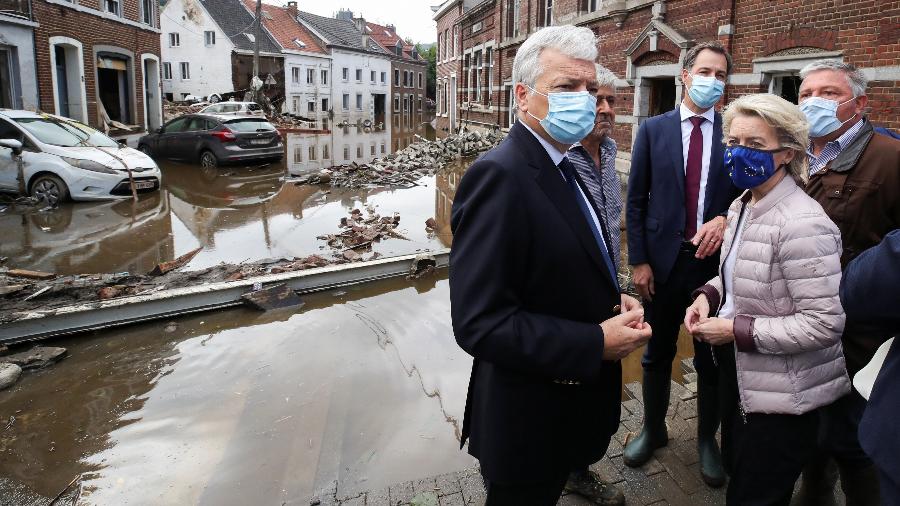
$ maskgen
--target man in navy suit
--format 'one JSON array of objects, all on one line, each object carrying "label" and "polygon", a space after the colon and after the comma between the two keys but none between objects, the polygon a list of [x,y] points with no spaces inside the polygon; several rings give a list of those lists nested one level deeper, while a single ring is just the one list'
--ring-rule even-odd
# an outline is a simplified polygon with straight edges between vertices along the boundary
[{"label": "man in navy suit", "polygon": [[[654,450],[668,444],[665,417],[669,401],[670,377],[680,326],[692,292],[715,276],[728,206],[738,194],[723,166],[722,118],[714,109],[720,98],[732,66],[730,54],[717,42],[705,42],[695,46],[686,54],[681,75],[686,91],[683,101],[675,110],[646,120],[641,126],[633,146],[628,190],[626,218],[629,260],[633,268],[634,283],[647,309],[647,320],[655,330],[642,360],[643,376],[644,430],[625,447],[624,462],[631,467],[641,466],[652,457]],[[698,375],[698,446],[701,476],[708,485],[718,487],[725,483],[725,473],[715,435],[719,422],[717,374],[709,345],[694,340],[694,362]]]},{"label": "man in navy suit", "polygon": [[[475,161],[461,180],[453,204],[451,226],[454,235],[450,262],[450,290],[452,323],[457,343],[474,358],[462,434],[463,445],[468,438],[469,453],[479,459],[487,490],[487,505],[554,506],[570,474],[600,460],[619,424],[621,393],[621,358],[644,344],[651,334],[638,301],[620,292],[606,228],[596,204],[566,155],[567,149],[593,129],[598,88],[594,63],[597,57],[596,40],[589,28],[556,25],[536,31],[518,49],[512,69],[518,117],[504,142]],[[597,483],[601,504],[623,504],[624,497],[612,487]]]}]

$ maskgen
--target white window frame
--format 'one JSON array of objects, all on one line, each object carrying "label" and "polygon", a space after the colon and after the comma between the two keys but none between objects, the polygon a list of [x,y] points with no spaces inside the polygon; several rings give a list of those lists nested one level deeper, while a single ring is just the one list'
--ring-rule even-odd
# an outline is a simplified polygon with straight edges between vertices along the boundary
[{"label": "white window frame", "polygon": [[[158,28],[157,13],[159,4],[159,0],[140,0],[139,5],[139,19],[141,23],[154,28]],[[145,22],[145,18],[148,13],[145,4],[149,5],[149,22]]]},{"label": "white window frame", "polygon": [[295,84],[299,85],[300,83],[300,67],[292,67],[291,70],[291,75],[292,83]]},{"label": "white window frame", "polygon": [[342,110],[347,111],[349,110],[350,98],[350,97],[349,93],[344,93],[342,96]]},{"label": "white window frame", "polygon": [[322,159],[325,160],[329,160],[330,158],[329,145],[327,144],[323,144],[322,149]]},{"label": "white window frame", "polygon": [[182,81],[190,81],[190,69],[189,62],[180,62],[180,75]]},{"label": "white window frame", "polygon": [[324,69],[323,68],[320,72],[320,84],[323,86],[328,85],[328,70]]},{"label": "white window frame", "polygon": [[314,100],[307,100],[307,105],[306,112],[309,113],[313,113],[317,112],[316,110],[317,102]]},{"label": "white window frame", "polygon": [[321,101],[321,111],[324,112],[328,112],[329,108],[329,99],[327,98],[322,98]]},{"label": "white window frame", "polygon": [[170,32],[169,35],[169,47],[180,47],[180,34],[177,32]]},{"label": "white window frame", "polygon": [[215,46],[216,42],[215,31],[211,30],[205,30],[204,33],[204,41],[205,47],[211,47]]},{"label": "white window frame", "polygon": [[[122,0],[101,0],[104,12],[110,13],[116,16],[121,17],[124,15],[122,13],[123,9]],[[109,3],[114,1],[116,9],[115,11],[109,9]]]},{"label": "white window frame", "polygon": [[316,161],[317,159],[317,146],[315,145],[310,145],[308,148],[308,159],[311,161]]},{"label": "white window frame", "polygon": [[363,108],[363,96],[361,93],[357,93],[356,96],[356,110],[361,111]]},{"label": "white window frame", "polygon": [[315,80],[315,69],[313,68],[307,68],[306,71],[306,84],[314,86],[316,85]]},{"label": "white window frame", "polygon": [[361,68],[357,68],[355,73],[356,81],[356,82],[360,83],[363,81],[362,78],[362,70]]},{"label": "white window frame", "polygon": [[344,82],[348,82],[349,80],[349,68],[347,67],[343,67],[342,70],[342,81]]},{"label": "white window frame", "polygon": [[172,80],[172,71],[171,62],[163,62],[163,80]]}]

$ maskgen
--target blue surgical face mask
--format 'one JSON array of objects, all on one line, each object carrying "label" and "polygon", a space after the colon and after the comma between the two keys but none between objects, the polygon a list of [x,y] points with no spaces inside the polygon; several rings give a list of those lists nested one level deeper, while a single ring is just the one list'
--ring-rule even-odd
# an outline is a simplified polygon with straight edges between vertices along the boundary
[{"label": "blue surgical face mask", "polygon": [[804,113],[810,125],[809,136],[814,138],[823,137],[832,133],[840,128],[846,123],[853,119],[855,115],[842,123],[837,117],[837,108],[855,99],[855,97],[842,103],[820,97],[809,97],[802,101],[799,105],[800,110]]},{"label": "blue surgical face mask", "polygon": [[692,81],[688,93],[693,103],[703,109],[708,109],[716,104],[722,96],[724,89],[724,83],[712,76],[692,75]]},{"label": "blue surgical face mask", "polygon": [[734,146],[726,146],[724,153],[724,164],[734,185],[742,189],[751,189],[764,183],[776,173],[777,169],[774,160],[774,154],[785,149],[765,150],[736,145]]},{"label": "blue surgical face mask", "polygon": [[571,92],[554,92],[547,94],[540,93],[533,88],[529,87],[533,92],[548,97],[548,112],[544,119],[537,118],[529,112],[527,113],[539,121],[544,130],[555,140],[563,144],[573,144],[580,141],[592,131],[594,127],[596,112],[596,97],[587,91]]}]

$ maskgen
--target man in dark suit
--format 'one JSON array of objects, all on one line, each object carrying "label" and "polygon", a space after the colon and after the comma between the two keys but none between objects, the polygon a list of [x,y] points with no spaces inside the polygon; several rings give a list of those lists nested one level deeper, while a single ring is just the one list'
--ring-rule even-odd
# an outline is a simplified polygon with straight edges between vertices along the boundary
[{"label": "man in dark suit", "polygon": [[[488,505],[542,506],[555,504],[570,472],[582,470],[602,458],[619,423],[621,392],[621,359],[649,339],[650,327],[643,323],[643,310],[635,299],[621,295],[607,234],[596,205],[565,155],[568,148],[593,128],[597,87],[594,63],[597,53],[595,36],[588,28],[555,25],[536,32],[519,47],[512,69],[519,120],[510,130],[507,139],[477,160],[462,178],[454,200],[451,224],[454,236],[450,264],[451,313],[456,341],[474,358],[463,427],[463,443],[468,439],[470,453],[479,459],[486,486]],[[599,484],[603,504],[622,504],[623,496],[613,488]]]},{"label": "man in dark suit", "polygon": [[[626,223],[629,255],[635,286],[647,307],[647,319],[655,330],[642,360],[643,370],[644,427],[640,434],[625,447],[624,460],[629,467],[641,466],[652,457],[654,450],[668,444],[665,417],[669,401],[670,376],[683,314],[691,302],[690,294],[716,275],[727,209],[738,193],[723,165],[722,118],[713,108],[719,100],[732,65],[730,56],[718,42],[706,42],[694,46],[686,55],[681,75],[686,91],[683,101],[675,110],[646,120],[639,129],[633,148],[628,190]],[[694,340],[694,362],[698,375],[698,446],[701,476],[708,485],[718,487],[725,483],[725,473],[715,435],[719,424],[717,374],[709,345]]]}]

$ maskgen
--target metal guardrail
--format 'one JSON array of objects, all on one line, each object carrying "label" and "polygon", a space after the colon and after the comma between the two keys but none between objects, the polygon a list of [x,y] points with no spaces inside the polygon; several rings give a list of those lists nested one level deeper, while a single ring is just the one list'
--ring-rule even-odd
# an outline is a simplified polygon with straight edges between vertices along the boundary
[{"label": "metal guardrail", "polygon": [[449,266],[449,248],[421,255],[407,255],[351,264],[344,264],[307,270],[260,276],[232,282],[222,282],[160,291],[152,294],[133,296],[28,312],[20,319],[0,326],[0,344],[12,344],[61,336],[230,307],[242,304],[241,297],[260,285],[264,288],[284,283],[299,294],[308,293],[407,275],[418,259],[425,257],[434,258],[437,268]]}]

